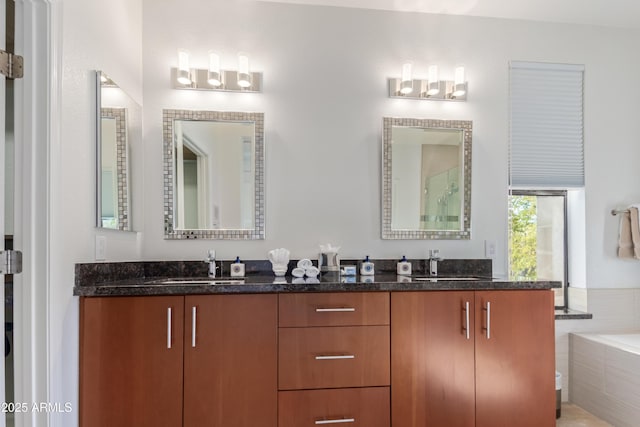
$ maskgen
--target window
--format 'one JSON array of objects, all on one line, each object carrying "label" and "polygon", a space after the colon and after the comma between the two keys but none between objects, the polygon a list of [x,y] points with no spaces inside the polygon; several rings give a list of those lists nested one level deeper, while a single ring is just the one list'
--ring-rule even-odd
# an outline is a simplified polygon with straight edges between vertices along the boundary
[{"label": "window", "polygon": [[556,307],[567,307],[568,266],[576,262],[570,263],[568,237],[573,215],[580,216],[573,208],[568,209],[568,190],[584,188],[583,109],[583,92],[584,66],[576,65],[522,62],[511,62],[510,68],[509,223],[509,272],[511,280],[562,280],[563,288],[556,291]]},{"label": "window", "polygon": [[509,280],[546,280],[561,281],[563,285],[561,289],[555,289],[555,307],[567,307],[565,286],[568,282],[567,231],[567,192],[563,190],[555,191],[527,190],[513,190],[509,197],[509,221],[510,225],[509,242]]}]

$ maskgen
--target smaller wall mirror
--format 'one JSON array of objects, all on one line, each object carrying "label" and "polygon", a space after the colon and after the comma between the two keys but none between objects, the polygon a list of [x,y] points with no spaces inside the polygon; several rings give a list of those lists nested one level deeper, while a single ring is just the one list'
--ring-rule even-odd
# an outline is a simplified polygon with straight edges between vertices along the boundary
[{"label": "smaller wall mirror", "polygon": [[400,118],[383,118],[383,192],[382,239],[470,239],[471,163],[472,122]]},{"label": "smaller wall mirror", "polygon": [[173,110],[163,110],[165,189],[165,239],[201,238],[214,239],[265,239],[264,208],[264,118],[262,113]]},{"label": "smaller wall mirror", "polygon": [[96,158],[96,223],[97,227],[126,231],[132,231],[130,169],[130,143],[140,143],[142,136],[141,117],[141,106],[136,102],[102,71],[96,71]]}]

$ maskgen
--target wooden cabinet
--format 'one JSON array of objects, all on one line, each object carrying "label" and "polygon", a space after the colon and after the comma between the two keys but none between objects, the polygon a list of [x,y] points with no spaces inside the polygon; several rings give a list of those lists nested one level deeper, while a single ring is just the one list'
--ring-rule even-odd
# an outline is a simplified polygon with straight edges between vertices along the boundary
[{"label": "wooden cabinet", "polygon": [[276,427],[277,420],[277,295],[242,295],[216,295],[186,296],[185,301],[184,372],[184,427],[218,426],[251,427],[258,425],[265,427]]},{"label": "wooden cabinet", "polygon": [[554,304],[552,291],[490,291],[476,292],[476,427],[550,427],[555,426],[555,410],[554,389],[555,367]]},{"label": "wooden cabinet", "polygon": [[128,297],[82,298],[80,308],[80,425],[86,427],[127,427],[131,426],[150,427],[173,427],[182,425],[183,353],[183,296],[159,296],[155,297]]},{"label": "wooden cabinet", "polygon": [[392,351],[391,361],[392,379],[392,426],[397,427],[471,427],[475,425],[474,337],[473,312],[474,292],[443,291],[439,292],[394,292],[391,299]]},{"label": "wooden cabinet", "polygon": [[555,367],[553,295],[551,291],[534,291],[517,290],[462,292],[457,291],[393,293],[391,301],[392,349],[392,427],[462,426],[467,427],[505,427],[509,426],[544,427],[555,427],[554,378]]},{"label": "wooden cabinet", "polygon": [[279,427],[297,427],[330,424],[346,424],[355,426],[380,427],[389,427],[390,341],[389,310],[389,293],[346,293],[279,294],[279,350],[278,354],[279,372]]},{"label": "wooden cabinet", "polygon": [[246,427],[251,426],[276,427],[277,420],[277,295],[209,295],[195,296],[105,297],[81,299],[80,366],[80,423],[81,427],[180,426]]}]

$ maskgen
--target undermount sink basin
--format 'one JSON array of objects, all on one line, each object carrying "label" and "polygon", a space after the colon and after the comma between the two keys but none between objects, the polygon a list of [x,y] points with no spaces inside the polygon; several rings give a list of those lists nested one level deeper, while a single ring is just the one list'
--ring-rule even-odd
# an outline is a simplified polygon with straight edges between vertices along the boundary
[{"label": "undermount sink basin", "polygon": [[477,277],[439,277],[435,276],[437,277],[417,277],[412,279],[412,280],[421,281],[474,281],[481,280],[481,278]]},{"label": "undermount sink basin", "polygon": [[228,279],[230,278],[218,279],[213,278],[211,279],[202,279],[196,278],[192,279],[188,278],[184,278],[176,279],[170,278],[168,279],[163,279],[146,282],[147,284],[156,285],[166,286],[185,285],[185,286],[192,285],[244,285],[245,283],[244,279]]}]

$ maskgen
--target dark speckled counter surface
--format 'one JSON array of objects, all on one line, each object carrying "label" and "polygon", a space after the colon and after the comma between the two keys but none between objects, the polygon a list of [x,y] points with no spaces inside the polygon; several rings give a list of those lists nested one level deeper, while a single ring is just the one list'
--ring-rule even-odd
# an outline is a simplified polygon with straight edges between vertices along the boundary
[{"label": "dark speckled counter surface", "polygon": [[[512,281],[491,279],[491,260],[446,260],[441,262],[440,277],[430,278],[425,272],[425,260],[412,260],[414,276],[397,276],[394,271],[396,260],[375,260],[377,274],[373,276],[341,276],[335,273],[322,274],[317,280],[291,278],[290,272],[296,261],[291,262],[287,277],[277,278],[269,272],[270,264],[266,261],[246,261],[247,276],[243,278],[228,278],[229,261],[222,261],[222,276],[211,280],[207,276],[207,264],[196,261],[179,261],[77,264],[74,295],[87,297],[104,296],[129,296],[256,293],[315,292],[402,291],[465,290],[500,290],[549,289],[561,286],[559,281]],[[228,282],[234,279],[238,282],[216,284],[192,283],[200,281]],[[342,265],[357,265],[358,261],[343,261]],[[167,279],[182,283],[166,283]],[[458,280],[470,277],[474,280]],[[423,277],[429,280],[416,280]]]}]

